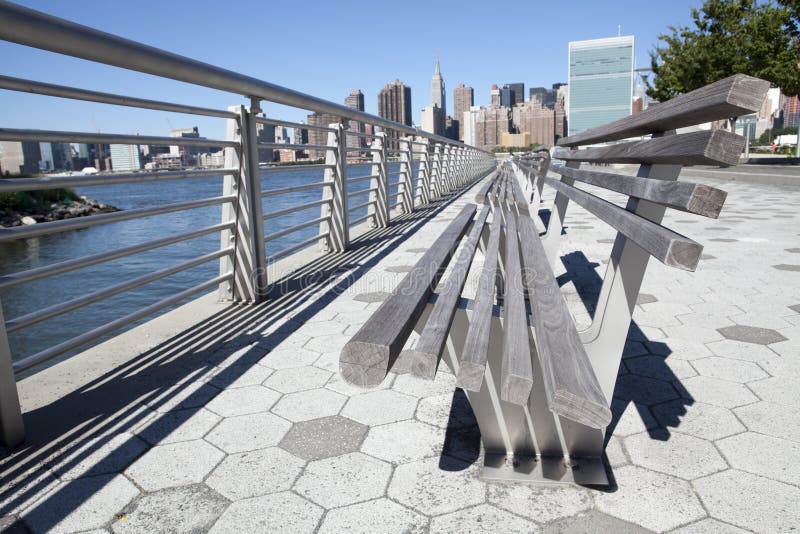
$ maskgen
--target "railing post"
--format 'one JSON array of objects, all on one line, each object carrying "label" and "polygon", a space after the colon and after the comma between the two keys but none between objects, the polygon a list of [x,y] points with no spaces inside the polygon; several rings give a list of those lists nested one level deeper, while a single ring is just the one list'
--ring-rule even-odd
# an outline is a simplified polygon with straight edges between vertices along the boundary
[{"label": "railing post", "polygon": [[421,137],[417,137],[418,142],[422,144],[422,149],[418,152],[420,156],[420,160],[417,181],[417,187],[420,192],[420,203],[423,205],[427,205],[430,201],[430,160],[428,151],[429,149],[429,143],[427,138]]},{"label": "railing post", "polygon": [[403,213],[408,213],[412,212],[414,207],[413,198],[414,194],[413,187],[413,156],[411,150],[411,137],[404,137],[399,139],[400,163],[400,177],[398,189],[402,204],[401,204]]},{"label": "railing post", "polygon": [[448,193],[452,192],[453,188],[451,180],[452,153],[450,144],[443,146],[443,151],[441,165],[441,177],[440,181],[442,184],[442,191],[446,191]]},{"label": "railing post", "polygon": [[441,172],[441,163],[442,165],[441,156],[442,156],[441,152],[442,144],[437,142],[434,146],[433,156],[431,164],[431,193],[432,199],[439,199],[442,195]]},{"label": "railing post", "polygon": [[221,246],[227,248],[232,242],[235,247],[234,258],[225,255],[220,261],[220,275],[234,271],[233,280],[223,283],[220,288],[220,299],[247,302],[259,302],[266,294],[267,286],[266,259],[263,230],[263,217],[261,208],[260,179],[258,168],[258,144],[257,127],[254,118],[260,111],[257,100],[253,100],[250,112],[243,106],[228,107],[229,111],[237,113],[239,118],[227,120],[226,139],[238,142],[239,148],[227,147],[224,152],[226,168],[238,168],[237,175],[226,175],[223,180],[223,195],[237,195],[236,204],[222,204],[222,222],[235,221],[234,229],[221,231]]},{"label": "railing post", "polygon": [[368,213],[372,214],[372,223],[373,227],[383,228],[389,225],[388,179],[387,174],[387,158],[388,152],[386,144],[386,135],[383,131],[375,135],[377,136],[371,144],[373,164],[371,168],[371,175],[376,176],[370,180],[370,188],[374,190],[370,195],[371,204],[368,209]]},{"label": "railing post", "polygon": [[346,174],[346,149],[345,126],[340,122],[329,126],[335,130],[328,134],[325,162],[324,181],[331,185],[323,188],[323,200],[331,200],[321,206],[321,216],[330,218],[320,223],[320,235],[325,237],[326,250],[330,252],[341,252],[349,249],[349,221]]},{"label": "railing post", "polygon": [[7,336],[2,308],[2,302],[0,302],[0,445],[10,449],[23,442],[25,438],[24,426],[13,367],[10,347]]}]

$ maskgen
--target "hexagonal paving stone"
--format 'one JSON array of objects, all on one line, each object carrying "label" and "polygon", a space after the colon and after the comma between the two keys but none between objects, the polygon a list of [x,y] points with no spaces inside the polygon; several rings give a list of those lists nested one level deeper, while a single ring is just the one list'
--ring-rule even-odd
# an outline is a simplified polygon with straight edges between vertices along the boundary
[{"label": "hexagonal paving stone", "polygon": [[270,413],[260,413],[248,415],[226,418],[206,436],[206,440],[228,453],[234,453],[260,449],[277,445],[292,425],[288,421]]},{"label": "hexagonal paving stone", "polygon": [[294,485],[295,491],[326,508],[337,507],[373,499],[383,496],[392,471],[390,465],[361,453],[350,453],[342,456],[320,460],[309,463],[304,472]]},{"label": "hexagonal paving stone", "polygon": [[[396,375],[392,373],[387,374],[386,378],[377,386],[367,388],[351,384],[345,381],[339,373],[339,361],[338,363],[339,354],[334,354],[335,364],[334,370],[325,386],[326,388],[348,396],[353,396],[381,389],[386,389],[390,387]],[[314,366],[320,366],[319,360]],[[324,368],[328,367],[323,365]],[[324,354],[322,358],[326,356]]]},{"label": "hexagonal paving stone", "polygon": [[434,396],[447,393],[452,393],[455,389],[455,376],[448,372],[437,372],[435,379],[432,381],[416,377],[410,374],[399,375],[392,386],[394,390],[411,396],[422,397]]},{"label": "hexagonal paving stone", "polygon": [[706,343],[716,341],[723,339],[721,333],[714,329],[697,326],[685,325],[679,326],[665,326],[663,329],[668,336],[695,342]]},{"label": "hexagonal paving stone", "polygon": [[345,328],[345,324],[339,321],[333,320],[328,321],[323,321],[308,323],[301,327],[300,332],[312,336],[330,335],[341,334]]},{"label": "hexagonal paving stone", "polygon": [[800,522],[800,508],[797,504],[800,500],[800,490],[796,487],[740,471],[732,469],[695,481],[694,485],[698,494],[709,511],[711,516],[757,532],[787,532],[795,529]]},{"label": "hexagonal paving stone", "polygon": [[147,402],[147,406],[156,411],[161,413],[165,413],[174,410],[181,410],[189,408],[200,408],[206,404],[220,392],[218,388],[207,383],[197,381],[195,382],[178,384],[166,389],[155,398]]},{"label": "hexagonal paving stone", "polygon": [[140,486],[147,491],[153,491],[166,488],[201,482],[205,477],[220,461],[224,456],[223,452],[202,440],[184,442],[164,445],[154,447],[127,469],[126,474]]},{"label": "hexagonal paving stone", "polygon": [[776,376],[748,384],[748,387],[763,400],[779,404],[792,405],[797,405],[800,401],[800,394],[797,387],[797,381],[794,377]]},{"label": "hexagonal paving stone", "polygon": [[272,369],[283,369],[295,367],[301,367],[310,365],[319,358],[320,353],[309,349],[293,346],[280,346],[267,353],[258,363]]},{"label": "hexagonal paving stone", "polygon": [[618,378],[615,388],[614,396],[622,399],[630,400],[638,404],[650,405],[675,399],[679,397],[678,393],[672,385],[668,382],[661,380],[634,375],[625,375]]},{"label": "hexagonal paving stone", "polygon": [[278,370],[264,382],[264,385],[282,393],[289,393],[322,387],[330,378],[332,373],[316,367],[306,366],[286,369]]},{"label": "hexagonal paving stone", "polygon": [[717,441],[717,445],[732,467],[758,475],[793,484],[800,480],[800,443],[751,432],[746,432],[741,434]]},{"label": "hexagonal paving stone", "polygon": [[493,483],[488,486],[488,502],[507,510],[526,517],[540,523],[546,523],[560,518],[574,515],[592,507],[593,503],[589,491],[580,488],[568,486],[557,486],[549,487]]},{"label": "hexagonal paving stone", "polygon": [[49,456],[46,462],[54,474],[62,480],[69,480],[81,477],[122,472],[138,457],[147,449],[147,445],[140,439],[132,434],[122,433],[112,436],[102,436],[89,440],[78,448],[68,447]]},{"label": "hexagonal paving stone", "polygon": [[616,436],[625,436],[639,433],[657,426],[657,422],[647,407],[615,398],[612,400],[611,409],[613,414],[612,425],[608,428]]},{"label": "hexagonal paving stone", "polygon": [[347,399],[345,396],[323,388],[298,392],[285,395],[271,411],[293,422],[305,421],[338,414]]},{"label": "hexagonal paving stone", "polygon": [[302,460],[277,447],[229,455],[220,463],[206,480],[206,484],[231,500],[239,500],[282,491],[289,490],[305,464]]},{"label": "hexagonal paving stone", "polygon": [[713,355],[704,344],[694,340],[679,339],[667,337],[654,341],[646,341],[645,345],[651,353],[658,355],[667,356],[671,359],[677,359],[690,361]]},{"label": "hexagonal paving stone", "polygon": [[717,329],[725,338],[749,343],[765,345],[788,340],[784,336],[775,330],[743,325],[736,325]]},{"label": "hexagonal paving stone", "polygon": [[368,427],[345,417],[337,415],[298,423],[292,427],[280,443],[280,447],[297,456],[306,460],[318,460],[357,451],[360,447],[368,431]]},{"label": "hexagonal paving stone", "polygon": [[361,448],[363,452],[380,459],[395,463],[402,463],[438,454],[444,437],[444,431],[427,424],[412,420],[407,420],[371,428]]},{"label": "hexagonal paving stone", "polygon": [[751,403],[755,402],[759,399],[748,389],[744,385],[719,379],[702,376],[696,376],[681,381],[680,385],[683,389],[682,394],[685,398],[729,408],[745,405]]},{"label": "hexagonal paving stone", "polygon": [[746,430],[730,410],[725,408],[700,402],[695,402],[688,404],[684,401],[674,401],[653,407],[653,413],[660,424],[676,431],[705,439],[714,440],[741,432]]},{"label": "hexagonal paving stone", "polygon": [[273,371],[266,367],[260,365],[250,364],[244,364],[242,365],[232,365],[222,369],[212,378],[211,383],[216,386],[223,389],[230,389],[243,387],[260,385],[268,378]]},{"label": "hexagonal paving stone", "polygon": [[412,418],[416,409],[417,399],[392,390],[380,390],[354,396],[348,400],[341,414],[369,426],[374,426]]},{"label": "hexagonal paving stone", "polygon": [[712,357],[694,361],[693,365],[701,375],[736,382],[744,383],[765,378],[768,376],[759,366],[751,362],[736,360],[732,360],[728,358]]},{"label": "hexagonal paving stone", "polygon": [[613,468],[628,464],[629,461],[625,455],[622,444],[622,438],[612,435],[608,440],[605,450],[606,457],[610,466]]},{"label": "hexagonal paving stone", "polygon": [[716,520],[711,518],[707,518],[698,522],[677,529],[671,532],[671,534],[746,534],[750,532]]},{"label": "hexagonal paving stone", "polygon": [[536,525],[519,517],[490,505],[485,504],[479,506],[443,515],[432,519],[430,531],[433,534],[459,534],[464,532],[475,533],[495,534],[499,532],[508,532],[523,533],[535,532],[539,530]]},{"label": "hexagonal paving stone", "polygon": [[[340,353],[344,346],[349,341],[349,337],[342,335],[321,335],[319,336],[315,336],[304,345],[304,349],[312,351],[315,351],[320,354],[325,353]],[[301,365],[308,365],[314,361],[312,360],[309,362],[304,363]]]},{"label": "hexagonal paving stone", "polygon": [[229,502],[216,492],[204,485],[192,485],[178,488],[171,488],[145,495],[127,507],[111,527],[114,533],[169,532],[202,532],[207,530],[226,509]]},{"label": "hexagonal paving stone", "polygon": [[381,532],[423,533],[427,524],[426,518],[386,498],[381,498],[375,500],[334,509],[328,512],[319,530],[319,534],[337,534],[341,533],[356,534],[371,534],[375,532],[378,524]]},{"label": "hexagonal paving stone", "polygon": [[230,506],[211,529],[209,534],[240,534],[245,532],[286,533],[292,533],[303,534],[314,531],[323,513],[323,509],[295,494],[290,492],[282,492],[235,502]]},{"label": "hexagonal paving stone", "polygon": [[278,400],[281,395],[277,392],[259,385],[226,390],[222,392],[206,405],[208,409],[217,414],[224,417],[230,417],[250,414],[268,411]]},{"label": "hexagonal paving stone", "polygon": [[26,510],[20,517],[34,533],[54,532],[74,532],[100,528],[113,519],[114,515],[121,510],[135,497],[139,494],[139,490],[122,475],[101,475],[62,482],[40,500],[38,504]]},{"label": "hexagonal paving stone", "polygon": [[639,434],[625,438],[625,447],[633,464],[687,480],[693,479],[726,469],[727,465],[710,441],[677,432],[669,433],[663,430],[656,430],[654,436],[646,434]]},{"label": "hexagonal paving stone", "polygon": [[608,533],[641,534],[650,534],[652,531],[594,510],[590,510],[570,517],[558,520],[548,525],[546,531],[549,534],[604,534]]},{"label": "hexagonal paving stone", "polygon": [[594,493],[595,504],[600,511],[655,531],[665,531],[686,523],[705,517],[706,513],[688,483],[679,479],[634,466],[625,466],[615,470],[615,476],[619,489],[612,493]]},{"label": "hexagonal paving stone", "polygon": [[164,414],[158,414],[154,417],[147,420],[134,430],[137,435],[152,445],[173,443],[200,439],[220,421],[221,417],[205,409],[188,409],[175,411]]},{"label": "hexagonal paving stone", "polygon": [[665,357],[652,355],[647,355],[624,359],[624,364],[631,373],[638,375],[666,381],[671,381],[680,378],[686,378],[696,374],[689,363],[683,360],[669,360]]},{"label": "hexagonal paving stone", "polygon": [[440,457],[434,457],[397,466],[388,490],[389,497],[405,505],[415,509],[427,515],[438,515],[448,513],[463,508],[483,503],[485,499],[485,484],[477,478],[479,469],[476,465],[466,468],[465,464],[459,464],[460,471],[446,471],[440,468]]},{"label": "hexagonal paving stone", "polygon": [[451,428],[455,429],[478,424],[465,394],[458,389],[455,394],[444,394],[432,397],[427,397],[419,401],[416,413],[416,419],[442,428]]},{"label": "hexagonal paving stone", "polygon": [[735,409],[734,411],[741,421],[752,431],[794,441],[800,441],[800,410],[795,406],[789,406],[761,401],[757,403]]}]

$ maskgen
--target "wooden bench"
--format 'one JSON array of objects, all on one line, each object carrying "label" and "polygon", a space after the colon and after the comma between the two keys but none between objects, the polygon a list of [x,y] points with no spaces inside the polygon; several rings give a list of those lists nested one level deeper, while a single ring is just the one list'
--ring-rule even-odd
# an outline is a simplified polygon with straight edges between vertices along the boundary
[{"label": "wooden bench", "polygon": [[[692,271],[697,267],[703,246],[659,224],[667,207],[707,217],[717,217],[725,200],[726,192],[704,185],[676,181],[684,165],[736,165],[745,139],[723,130],[700,130],[678,135],[675,130],[710,121],[732,117],[760,109],[769,83],[739,74],[602,127],[562,139],[550,158],[541,152],[500,166],[431,246],[412,270],[345,346],[340,356],[340,371],[346,382],[367,387],[380,384],[399,359],[415,375],[432,380],[442,357],[456,376],[456,384],[464,390],[477,419],[485,452],[483,477],[490,479],[607,485],[608,481],[602,458],[606,427],[612,419],[610,406],[623,349],[642,280],[650,255],[670,267]],[[552,270],[558,259],[564,218],[570,199],[618,231],[591,326],[579,333]],[[539,194],[545,184],[557,191],[546,231],[540,236],[523,187]],[[579,168],[581,163],[639,163],[636,176]],[[474,298],[463,298],[462,292],[478,248],[483,258]],[[621,207],[575,185],[584,183],[628,196],[627,207]],[[650,139],[577,149],[581,145],[593,145],[648,135]],[[420,333],[414,346],[405,346],[414,329]],[[450,263],[447,279],[439,280]]]}]

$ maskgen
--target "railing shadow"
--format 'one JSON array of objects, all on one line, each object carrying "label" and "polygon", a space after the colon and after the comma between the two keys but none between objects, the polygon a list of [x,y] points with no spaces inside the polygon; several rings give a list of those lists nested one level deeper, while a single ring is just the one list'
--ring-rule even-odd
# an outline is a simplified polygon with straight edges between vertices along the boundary
[{"label": "railing shadow", "polygon": [[[23,414],[28,436],[26,442],[0,460],[0,517],[17,514],[17,509],[26,506],[25,517],[35,517],[37,529],[48,530],[69,515],[80,504],[107,484],[111,478],[94,476],[121,472],[152,447],[135,435],[125,434],[135,427],[137,436],[146,435],[149,443],[157,443],[185,423],[218,393],[236,380],[297,329],[299,323],[312,318],[463,192],[469,190],[468,186],[460,191],[413,212],[396,217],[388,228],[372,230],[352,240],[351,249],[346,252],[321,256],[271,284],[269,299],[258,305],[233,304],[147,351],[58,399]],[[72,479],[52,488],[54,476],[82,466],[81,462],[93,463]],[[99,451],[121,435],[128,437],[123,443],[116,443],[108,454],[97,457]],[[148,420],[159,409],[171,413],[166,424],[160,414]]]}]

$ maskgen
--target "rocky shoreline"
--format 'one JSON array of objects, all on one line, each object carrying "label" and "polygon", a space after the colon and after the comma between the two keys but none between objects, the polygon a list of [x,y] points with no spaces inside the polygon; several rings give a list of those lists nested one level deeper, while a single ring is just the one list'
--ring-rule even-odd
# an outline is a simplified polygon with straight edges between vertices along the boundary
[{"label": "rocky shoreline", "polygon": [[48,206],[36,206],[17,211],[6,211],[0,210],[0,227],[12,227],[37,224],[38,223],[87,216],[96,214],[120,211],[118,208],[98,202],[85,196],[81,196],[69,202],[52,203]]}]

